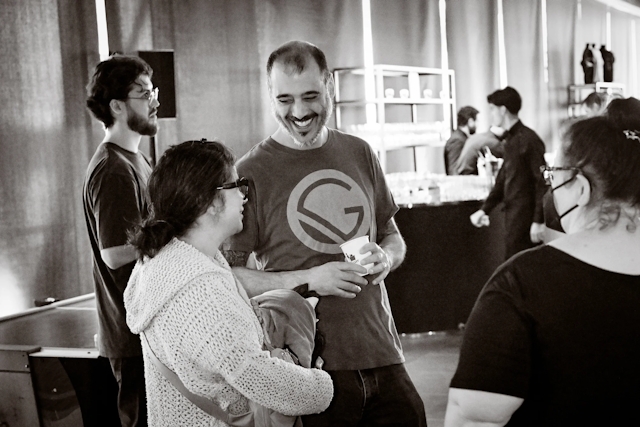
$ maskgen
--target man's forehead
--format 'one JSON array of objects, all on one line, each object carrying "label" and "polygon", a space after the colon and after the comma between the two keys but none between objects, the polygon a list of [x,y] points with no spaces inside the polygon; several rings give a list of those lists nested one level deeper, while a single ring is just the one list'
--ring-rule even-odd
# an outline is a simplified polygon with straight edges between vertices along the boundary
[{"label": "man's forehead", "polygon": [[151,80],[149,76],[145,74],[141,74],[134,82],[133,87],[134,85],[133,89],[139,89],[137,88],[144,90],[152,89],[153,87]]},{"label": "man's forehead", "polygon": [[271,86],[275,93],[296,92],[303,92],[320,91],[324,86],[324,82],[318,67],[307,67],[301,72],[294,66],[289,66],[282,64],[274,64],[271,73]]}]

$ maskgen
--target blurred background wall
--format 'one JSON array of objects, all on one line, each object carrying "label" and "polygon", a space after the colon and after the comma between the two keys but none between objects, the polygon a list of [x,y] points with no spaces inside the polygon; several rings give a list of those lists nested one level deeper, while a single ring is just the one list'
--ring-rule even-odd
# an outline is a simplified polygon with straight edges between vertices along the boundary
[{"label": "blurred background wall", "polygon": [[[31,308],[34,300],[49,297],[61,299],[92,292],[91,259],[81,202],[81,191],[86,166],[103,135],[101,125],[84,109],[85,90],[92,68],[99,62],[96,0],[0,0],[0,220],[0,316]],[[327,55],[330,68],[363,67],[362,0],[105,0],[106,16],[110,50],[132,55],[142,50],[170,50],[174,52],[177,117],[163,120],[156,140],[158,156],[170,145],[189,139],[220,137],[240,156],[275,130],[263,71],[269,52],[290,39],[305,39],[319,46]],[[522,120],[540,134],[550,151],[556,145],[558,124],[566,118],[567,84],[582,84],[579,62],[585,43],[610,44],[616,58],[614,79],[627,84],[627,95],[637,95],[638,16],[606,5],[604,0],[503,1],[507,82],[523,95]],[[488,127],[486,95],[500,87],[498,40],[498,0],[446,0],[446,21],[449,67],[456,71],[457,106],[473,105],[480,110],[480,127]],[[444,0],[371,0],[374,63],[441,67],[439,8]],[[544,17],[547,22],[547,62],[540,25]],[[611,40],[607,40],[607,19],[611,20]],[[141,148],[149,153],[149,140],[145,140]]]}]

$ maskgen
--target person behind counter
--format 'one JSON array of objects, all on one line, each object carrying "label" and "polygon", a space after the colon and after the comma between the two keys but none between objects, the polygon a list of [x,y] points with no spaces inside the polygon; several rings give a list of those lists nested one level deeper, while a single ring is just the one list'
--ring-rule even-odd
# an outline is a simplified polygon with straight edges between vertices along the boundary
[{"label": "person behind counter", "polygon": [[458,367],[452,380],[445,420],[445,427],[471,426],[568,426],[624,425],[637,417],[636,406],[640,396],[640,228],[640,119],[626,129],[608,117],[594,117],[572,124],[566,133],[554,167],[544,167],[544,174],[552,189],[553,203],[566,234],[544,246],[526,251],[512,258],[497,270],[480,294],[466,326]]},{"label": "person behind counter", "polygon": [[[150,426],[200,426],[225,425],[203,411],[178,390],[158,366],[155,358],[175,373],[190,393],[213,400],[223,409],[232,414],[243,414],[249,410],[249,400],[283,414],[292,416],[320,412],[328,407],[333,395],[332,381],[327,373],[318,369],[308,369],[270,356],[269,352],[263,350],[263,332],[261,324],[244,289],[237,281],[218,248],[225,239],[241,230],[247,182],[238,178],[234,165],[234,157],[221,142],[203,140],[186,142],[168,149],[160,159],[149,180],[150,214],[131,239],[140,256],[124,294],[128,325],[134,333],[141,334],[147,387],[148,417]],[[305,304],[300,295],[290,290]]]},{"label": "person behind counter", "polygon": [[458,111],[457,118],[458,128],[452,132],[451,136],[447,141],[444,148],[444,158],[446,173],[448,175],[456,175],[458,161],[462,150],[468,138],[476,132],[476,121],[478,110],[470,106],[465,106]]},{"label": "person behind counter", "polygon": [[478,159],[483,149],[488,148],[495,157],[500,158],[504,158],[504,137],[505,131],[501,128],[497,126],[491,126],[489,130],[472,135],[466,140],[459,157],[457,164],[455,165],[456,173],[460,175],[478,175]]},{"label": "person behind counter", "polygon": [[507,131],[504,148],[504,162],[498,173],[494,186],[480,209],[470,216],[470,220],[475,227],[489,226],[489,214],[500,202],[504,203],[504,217],[506,234],[505,255],[506,259],[519,252],[541,243],[544,236],[543,196],[547,189],[538,168],[546,164],[544,157],[545,145],[536,133],[521,122],[518,115],[522,105],[522,100],[518,92],[511,86],[491,93],[487,98],[490,108],[492,125],[501,127]]}]

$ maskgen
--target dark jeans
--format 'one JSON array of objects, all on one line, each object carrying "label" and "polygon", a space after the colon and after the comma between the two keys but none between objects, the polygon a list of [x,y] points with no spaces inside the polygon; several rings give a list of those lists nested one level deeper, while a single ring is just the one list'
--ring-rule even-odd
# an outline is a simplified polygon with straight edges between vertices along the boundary
[{"label": "dark jeans", "polygon": [[328,409],[320,414],[302,417],[304,427],[337,426],[387,426],[426,427],[426,417],[423,403],[403,364],[399,364],[379,368],[351,371],[328,371],[333,381],[334,387],[334,397]]},{"label": "dark jeans", "polygon": [[118,384],[119,389],[118,398],[118,411],[122,427],[147,427],[147,421],[146,396],[145,388],[143,355],[134,357],[118,358],[109,358],[112,370]]}]

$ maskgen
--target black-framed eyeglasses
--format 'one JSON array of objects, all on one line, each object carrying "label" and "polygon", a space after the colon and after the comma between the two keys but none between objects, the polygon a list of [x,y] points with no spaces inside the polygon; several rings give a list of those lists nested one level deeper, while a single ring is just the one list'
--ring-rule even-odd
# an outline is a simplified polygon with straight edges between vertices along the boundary
[{"label": "black-framed eyeglasses", "polygon": [[551,166],[545,166],[540,166],[540,170],[547,185],[552,186],[553,176],[553,171],[575,171],[574,178],[578,173],[582,173],[582,169],[575,167]]},{"label": "black-framed eyeglasses", "polygon": [[225,183],[218,187],[216,187],[217,190],[221,190],[238,188],[243,194],[246,198],[248,194],[248,189],[249,183],[248,179],[242,177],[237,180],[233,182],[227,183]]},{"label": "black-framed eyeglasses", "polygon": [[139,97],[128,97],[125,99],[134,99],[145,100],[150,103],[154,101],[154,100],[158,100],[159,93],[159,89],[160,88],[156,87],[150,91],[146,91]]}]

